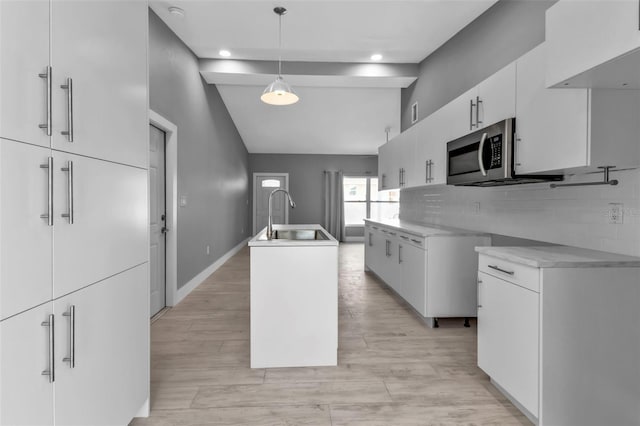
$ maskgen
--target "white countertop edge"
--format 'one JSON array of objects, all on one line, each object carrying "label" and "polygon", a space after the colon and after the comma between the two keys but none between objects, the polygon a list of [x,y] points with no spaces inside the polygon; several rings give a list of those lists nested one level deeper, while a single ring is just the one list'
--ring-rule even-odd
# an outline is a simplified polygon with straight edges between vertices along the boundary
[{"label": "white countertop edge", "polygon": [[368,223],[394,229],[421,237],[442,236],[490,236],[490,234],[485,232],[475,231],[457,228],[443,226],[432,224],[428,225],[399,220],[400,219],[388,220],[383,220],[363,219]]},{"label": "white countertop edge", "polygon": [[557,245],[559,246],[519,246],[507,247],[495,246],[475,247],[475,251],[481,254],[516,263],[539,268],[561,268],[584,267],[640,267],[640,258],[612,253],[567,246]]},{"label": "white countertop edge", "polygon": [[273,230],[285,230],[308,229],[319,230],[325,233],[329,239],[325,240],[285,240],[283,239],[259,240],[266,232],[266,227],[256,234],[247,244],[251,247],[303,247],[332,246],[338,246],[339,243],[328,231],[318,224],[273,224]]}]

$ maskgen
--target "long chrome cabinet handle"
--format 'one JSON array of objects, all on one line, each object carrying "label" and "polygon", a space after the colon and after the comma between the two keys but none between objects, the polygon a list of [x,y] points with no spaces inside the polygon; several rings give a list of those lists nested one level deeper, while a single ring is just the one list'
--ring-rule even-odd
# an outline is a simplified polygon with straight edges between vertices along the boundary
[{"label": "long chrome cabinet handle", "polygon": [[372,246],[373,245],[372,240],[372,235],[373,234],[369,233],[369,246]]},{"label": "long chrome cabinet handle", "polygon": [[52,136],[52,67],[47,65],[45,73],[40,73],[38,76],[41,78],[46,80],[46,123],[42,124],[39,124],[39,128],[46,129],[47,136]]},{"label": "long chrome cabinet handle", "polygon": [[402,262],[402,254],[401,256],[403,246],[401,245],[399,245],[398,248],[399,248],[398,253],[398,263],[401,264]]},{"label": "long chrome cabinet handle", "polygon": [[510,275],[514,275],[514,271],[511,271],[505,270],[497,266],[493,265],[488,265],[489,268],[493,269],[506,274]]},{"label": "long chrome cabinet handle", "polygon": [[480,142],[478,152],[478,160],[480,169],[483,176],[487,176],[487,174],[483,161],[483,152],[484,144],[486,140],[487,136],[487,133],[483,133]]},{"label": "long chrome cabinet handle", "polygon": [[480,279],[478,279],[477,282],[478,286],[477,287],[477,306],[478,308],[482,308],[483,307],[480,301],[480,284],[481,284],[484,282]]},{"label": "long chrome cabinet handle", "polygon": [[61,134],[67,136],[69,142],[74,142],[73,119],[73,82],[72,78],[67,78],[66,84],[59,86],[63,89],[67,90],[67,107],[68,111],[67,126],[68,129],[66,131],[62,131]]},{"label": "long chrome cabinet handle", "polygon": [[483,102],[481,98],[478,95],[476,98],[476,128],[480,128],[480,124],[484,124],[482,123],[484,122],[479,120],[480,114],[480,106]]},{"label": "long chrome cabinet handle", "polygon": [[61,217],[68,218],[69,224],[74,224],[74,205],[73,184],[74,180],[73,171],[73,161],[67,161],[67,167],[64,167],[60,170],[68,172],[68,213],[61,214]]},{"label": "long chrome cabinet handle", "polygon": [[53,157],[48,157],[48,163],[40,165],[40,168],[47,169],[48,183],[48,187],[47,191],[48,195],[48,209],[47,213],[40,216],[43,219],[47,219],[48,226],[53,226]]},{"label": "long chrome cabinet handle", "polygon": [[68,362],[70,368],[75,368],[75,305],[71,305],[69,308],[69,311],[63,313],[62,315],[69,318],[69,356],[64,358],[63,357],[63,362]]},{"label": "long chrome cabinet handle", "polygon": [[54,348],[55,336],[54,317],[53,313],[48,315],[48,320],[41,323],[42,326],[50,328],[48,334],[49,340],[48,369],[41,372],[41,374],[49,377],[49,382],[52,383],[55,381],[55,367]]},{"label": "long chrome cabinet handle", "polygon": [[477,125],[473,123],[473,110],[474,106],[476,106],[473,101],[473,99],[471,99],[470,102],[470,114],[469,116],[470,130],[473,130],[474,126],[476,126]]}]

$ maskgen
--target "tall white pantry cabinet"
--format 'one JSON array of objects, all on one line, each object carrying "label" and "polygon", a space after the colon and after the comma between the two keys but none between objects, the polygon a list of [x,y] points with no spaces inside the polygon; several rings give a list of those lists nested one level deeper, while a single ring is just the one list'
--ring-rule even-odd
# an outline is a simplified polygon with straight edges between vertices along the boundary
[{"label": "tall white pantry cabinet", "polygon": [[125,425],[147,405],[149,393],[148,213],[148,95],[147,72],[148,6],[146,1],[4,0],[0,2],[0,425]]}]

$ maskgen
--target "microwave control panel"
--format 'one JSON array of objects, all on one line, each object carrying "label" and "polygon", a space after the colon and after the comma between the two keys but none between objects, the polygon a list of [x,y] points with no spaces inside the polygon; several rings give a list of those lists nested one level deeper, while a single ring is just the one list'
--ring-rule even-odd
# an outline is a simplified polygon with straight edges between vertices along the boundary
[{"label": "microwave control panel", "polygon": [[490,137],[488,139],[490,151],[490,161],[487,168],[488,169],[502,168],[502,151],[503,153],[502,144],[502,134],[498,134]]}]

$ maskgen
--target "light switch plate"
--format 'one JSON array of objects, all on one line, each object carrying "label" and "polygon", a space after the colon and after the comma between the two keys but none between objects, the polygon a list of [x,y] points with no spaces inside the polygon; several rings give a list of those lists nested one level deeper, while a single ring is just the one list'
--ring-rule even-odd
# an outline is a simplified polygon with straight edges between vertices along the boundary
[{"label": "light switch plate", "polygon": [[186,207],[187,205],[187,196],[185,195],[181,195],[179,201],[180,208],[181,207]]}]

